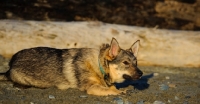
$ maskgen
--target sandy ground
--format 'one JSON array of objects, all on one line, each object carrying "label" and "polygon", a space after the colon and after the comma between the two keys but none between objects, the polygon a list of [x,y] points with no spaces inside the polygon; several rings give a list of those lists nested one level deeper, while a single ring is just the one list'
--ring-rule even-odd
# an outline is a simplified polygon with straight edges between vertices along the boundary
[{"label": "sandy ground", "polygon": [[[158,67],[140,66],[139,68],[144,71],[144,76],[140,80],[136,81],[128,82],[121,84],[116,84],[117,87],[129,86],[125,89],[128,89],[127,94],[123,95],[115,96],[109,96],[101,97],[97,96],[89,95],[76,89],[69,89],[65,91],[62,91],[55,88],[41,89],[36,88],[20,89],[16,87],[13,87],[13,83],[8,81],[0,81],[0,103],[3,104],[114,104],[165,104],[169,103],[174,104],[200,104],[200,70],[197,68],[192,68]],[[5,72],[8,68],[7,64],[9,60],[2,57],[0,57],[0,72]]]}]

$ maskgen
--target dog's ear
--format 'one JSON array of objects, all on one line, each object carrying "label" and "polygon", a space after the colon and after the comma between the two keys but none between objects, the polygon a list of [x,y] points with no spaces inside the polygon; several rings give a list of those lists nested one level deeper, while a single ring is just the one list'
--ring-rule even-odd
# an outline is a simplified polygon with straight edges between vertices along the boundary
[{"label": "dog's ear", "polygon": [[133,44],[130,49],[136,58],[138,53],[140,40],[138,40],[134,43]]},{"label": "dog's ear", "polygon": [[109,53],[109,57],[113,59],[114,58],[117,56],[120,50],[119,44],[118,43],[116,39],[114,38],[113,37],[110,45]]}]

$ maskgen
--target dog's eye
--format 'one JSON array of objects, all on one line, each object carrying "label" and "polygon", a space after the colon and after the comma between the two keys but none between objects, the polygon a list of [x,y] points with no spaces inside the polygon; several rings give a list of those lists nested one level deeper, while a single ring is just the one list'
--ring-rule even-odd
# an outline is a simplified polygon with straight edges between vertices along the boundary
[{"label": "dog's eye", "polygon": [[130,64],[126,61],[122,62],[126,65],[128,65]]},{"label": "dog's eye", "polygon": [[137,67],[137,60],[136,60],[134,61],[133,62]]}]

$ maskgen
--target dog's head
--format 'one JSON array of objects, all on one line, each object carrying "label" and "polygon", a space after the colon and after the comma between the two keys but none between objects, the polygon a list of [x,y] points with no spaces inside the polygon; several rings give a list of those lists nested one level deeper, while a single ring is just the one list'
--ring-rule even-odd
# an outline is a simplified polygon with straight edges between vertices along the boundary
[{"label": "dog's head", "polygon": [[106,59],[108,60],[109,74],[113,83],[120,83],[124,81],[125,80],[135,80],[139,79],[142,75],[143,73],[137,66],[137,55],[139,47],[139,40],[137,41],[128,49],[127,50],[121,49],[116,39],[114,38],[113,38],[108,49],[106,53]]}]

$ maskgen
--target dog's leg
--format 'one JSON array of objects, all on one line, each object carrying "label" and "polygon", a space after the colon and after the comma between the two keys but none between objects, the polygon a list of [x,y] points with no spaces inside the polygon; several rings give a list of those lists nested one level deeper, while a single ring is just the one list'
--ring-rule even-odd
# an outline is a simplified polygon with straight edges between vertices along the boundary
[{"label": "dog's leg", "polygon": [[14,82],[13,87],[21,88],[19,89],[24,89],[31,88],[31,86],[22,85],[22,84],[15,83]]},{"label": "dog's leg", "polygon": [[127,93],[125,91],[121,91],[117,89],[116,88],[115,86],[107,87],[101,86],[103,85],[95,84],[97,85],[92,85],[91,87],[87,89],[87,93],[89,94],[101,96],[114,95],[118,95],[123,93]]}]

